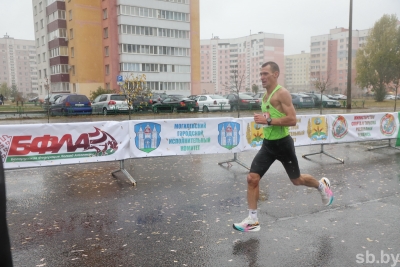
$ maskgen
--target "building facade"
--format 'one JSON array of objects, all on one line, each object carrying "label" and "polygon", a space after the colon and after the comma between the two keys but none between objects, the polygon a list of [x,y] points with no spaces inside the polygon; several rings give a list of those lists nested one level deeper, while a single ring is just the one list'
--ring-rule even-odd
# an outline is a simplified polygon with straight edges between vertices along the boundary
[{"label": "building facade", "polygon": [[240,92],[251,91],[252,85],[257,85],[260,91],[263,90],[259,75],[262,64],[268,61],[274,61],[279,65],[280,69],[279,83],[283,84],[285,75],[284,56],[284,36],[281,34],[274,34],[259,32],[259,33],[239,38],[231,39],[222,39],[215,37],[209,40],[201,40],[201,56],[200,60],[201,64],[201,83],[213,83],[215,88],[215,92],[219,94],[226,94],[232,91],[236,91],[238,86],[234,86],[235,80],[242,81],[240,87]]},{"label": "building facade", "polygon": [[306,92],[310,91],[310,53],[306,53],[303,50],[300,54],[288,55],[285,56],[285,88],[292,92],[298,93],[299,92]]},{"label": "building facade", "polygon": [[65,1],[47,0],[32,0],[33,10],[33,15],[35,34],[36,56],[38,72],[38,93],[40,98],[43,98],[50,93],[55,92],[70,92],[69,83],[69,71],[68,44],[66,20]]},{"label": "building facade", "polygon": [[[349,33],[348,29],[342,28],[337,28],[335,29],[331,29],[329,34],[314,36],[311,37],[310,52],[310,84],[319,79],[328,83],[328,87],[325,93],[330,94],[346,94],[347,90],[348,49],[349,37]],[[355,60],[358,49],[364,46],[369,33],[369,29],[365,30],[356,30],[352,31],[352,53],[351,63],[352,67],[351,72],[352,82],[352,93],[355,96],[361,95],[361,90],[355,83],[356,71]]]},{"label": "building facade", "polygon": [[[88,95],[99,87],[119,90],[121,86],[117,82],[117,76],[129,77],[131,75],[146,74],[147,86],[153,91],[160,91],[170,93],[179,93],[187,95],[200,93],[200,53],[199,0],[105,0],[101,1],[83,0],[62,1],[58,0],[33,0],[34,22],[38,27],[35,36],[37,43],[37,56],[40,63],[41,77],[47,77],[51,72],[50,87],[51,92],[58,91],[66,91]],[[50,54],[46,57],[47,65],[43,58],[43,53]],[[42,78],[43,89],[47,79]],[[47,76],[42,76],[45,68]],[[42,24],[48,26],[42,28]]]},{"label": "building facade", "polygon": [[31,40],[25,40],[15,39],[6,34],[3,38],[0,38],[0,84],[6,83],[8,87],[15,86],[18,91],[22,96],[27,98],[32,93],[38,93],[38,79],[37,75],[36,52],[35,41]]}]

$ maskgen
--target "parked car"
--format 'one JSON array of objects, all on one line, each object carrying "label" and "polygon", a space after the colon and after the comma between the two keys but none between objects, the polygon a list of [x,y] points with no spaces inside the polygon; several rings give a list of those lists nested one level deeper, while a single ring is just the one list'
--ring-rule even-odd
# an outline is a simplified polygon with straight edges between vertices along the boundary
[{"label": "parked car", "polygon": [[252,96],[255,94],[252,92],[245,92],[242,94],[250,95],[248,96]]},{"label": "parked car", "polygon": [[78,94],[64,94],[64,95],[58,98],[54,104],[50,107],[49,111],[51,115],[64,115],[85,114],[92,114],[92,110],[91,103],[87,96],[86,95]]},{"label": "parked car", "polygon": [[291,93],[293,106],[296,108],[311,108],[315,107],[315,104],[313,99],[311,96],[304,94],[295,93]]},{"label": "parked car", "polygon": [[44,100],[43,107],[46,110],[48,110],[51,105],[53,105],[57,99],[64,95],[68,95],[71,93],[54,93],[46,95],[46,96]]},{"label": "parked car", "polygon": [[135,111],[150,111],[152,110],[152,106],[154,103],[153,99],[151,97],[141,96],[136,96],[132,102],[132,109]]},{"label": "parked car", "polygon": [[27,101],[30,102],[35,102],[39,101],[39,97],[38,96],[36,97],[31,98]]},{"label": "parked car", "polygon": [[165,112],[189,112],[187,111],[193,112],[197,112],[199,109],[198,104],[196,100],[192,100],[188,98],[184,97],[170,97],[165,99],[160,102],[153,104],[152,109],[154,113]]},{"label": "parked car", "polygon": [[347,96],[346,96],[342,94],[334,94],[331,99],[340,100],[347,100]]},{"label": "parked car", "polygon": [[216,111],[230,111],[231,107],[227,99],[222,96],[218,95],[198,95],[196,99],[198,103],[199,109],[199,111],[203,112]]},{"label": "parked car", "polygon": [[93,100],[92,105],[92,113],[95,114],[101,114],[106,115],[110,113],[125,112],[129,111],[128,110],[128,104],[125,95],[113,94],[103,94],[98,96]]},{"label": "parked car", "polygon": [[263,96],[264,96],[265,92],[260,92],[255,94],[254,93],[253,98],[257,98],[260,102],[261,104],[262,100]]},{"label": "parked car", "polygon": [[192,95],[188,96],[188,98],[194,100],[198,98],[198,95]]},{"label": "parked car", "polygon": [[226,97],[229,101],[229,103],[231,107],[231,111],[237,111],[238,109],[243,110],[250,110],[254,109],[259,110],[261,105],[260,101],[256,98],[253,98],[253,97],[246,94],[241,93],[237,94],[235,93],[231,93],[226,96]]},{"label": "parked car", "polygon": [[323,94],[321,99],[321,94],[315,93],[306,93],[306,95],[308,95],[312,97],[314,101],[316,107],[320,107],[322,103],[322,106],[328,108],[330,107],[337,108],[341,107],[341,103],[338,100],[330,99],[325,95],[324,96]]},{"label": "parked car", "polygon": [[396,96],[394,95],[386,95],[384,99],[387,100],[395,100],[396,98]]}]

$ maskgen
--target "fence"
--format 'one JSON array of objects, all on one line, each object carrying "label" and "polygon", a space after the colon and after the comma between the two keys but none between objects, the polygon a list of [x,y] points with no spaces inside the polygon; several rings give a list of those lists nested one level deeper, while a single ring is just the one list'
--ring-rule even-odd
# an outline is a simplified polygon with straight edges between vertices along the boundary
[{"label": "fence", "polygon": [[[234,160],[241,164],[237,159],[237,153],[252,150],[258,150],[262,143],[263,137],[262,133],[264,125],[255,124],[252,117],[244,118],[220,117],[222,118],[205,118],[127,121],[119,122],[114,121],[100,122],[43,124],[8,125],[0,126],[0,149],[5,169],[11,169],[22,168],[111,161],[120,161],[120,170],[135,184],[134,180],[124,168],[124,159],[137,158],[197,154],[234,153]],[[293,138],[296,146],[321,145],[321,151],[313,154],[323,153],[323,145],[349,142],[389,140],[399,137],[399,113],[362,113],[362,114],[302,115],[297,115],[297,125],[290,128],[290,134]]]}]

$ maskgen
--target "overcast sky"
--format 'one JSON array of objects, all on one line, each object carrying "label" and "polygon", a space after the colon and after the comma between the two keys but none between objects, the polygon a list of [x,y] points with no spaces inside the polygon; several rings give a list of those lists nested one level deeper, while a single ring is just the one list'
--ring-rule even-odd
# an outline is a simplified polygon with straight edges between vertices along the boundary
[{"label": "overcast sky", "polygon": [[[200,0],[200,17],[201,39],[210,39],[213,35],[222,38],[237,38],[261,31],[269,33],[284,34],[286,55],[299,53],[303,50],[309,53],[310,37],[329,33],[329,29],[340,27],[348,28],[349,22],[349,0],[246,0]],[[23,39],[34,40],[34,34],[32,0],[0,0],[0,37],[6,34],[17,39]],[[361,30],[371,28],[377,20],[385,14],[396,14],[400,20],[400,0],[353,0],[353,29]]]}]

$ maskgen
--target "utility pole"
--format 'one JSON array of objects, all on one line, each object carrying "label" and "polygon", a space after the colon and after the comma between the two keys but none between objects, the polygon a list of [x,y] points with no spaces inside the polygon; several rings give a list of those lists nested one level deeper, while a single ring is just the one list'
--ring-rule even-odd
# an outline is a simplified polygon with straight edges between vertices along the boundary
[{"label": "utility pole", "polygon": [[352,101],[351,96],[352,74],[352,14],[353,4],[353,0],[350,0],[350,4],[349,21],[349,31],[348,50],[348,61],[347,90],[347,109],[351,109],[351,105]]},{"label": "utility pole", "polygon": [[47,99],[48,103],[47,110],[48,123],[49,123],[50,111],[50,92],[49,94],[50,89],[49,82],[48,83],[48,79],[46,76],[46,82],[44,86],[47,91],[48,91],[48,95]]}]

